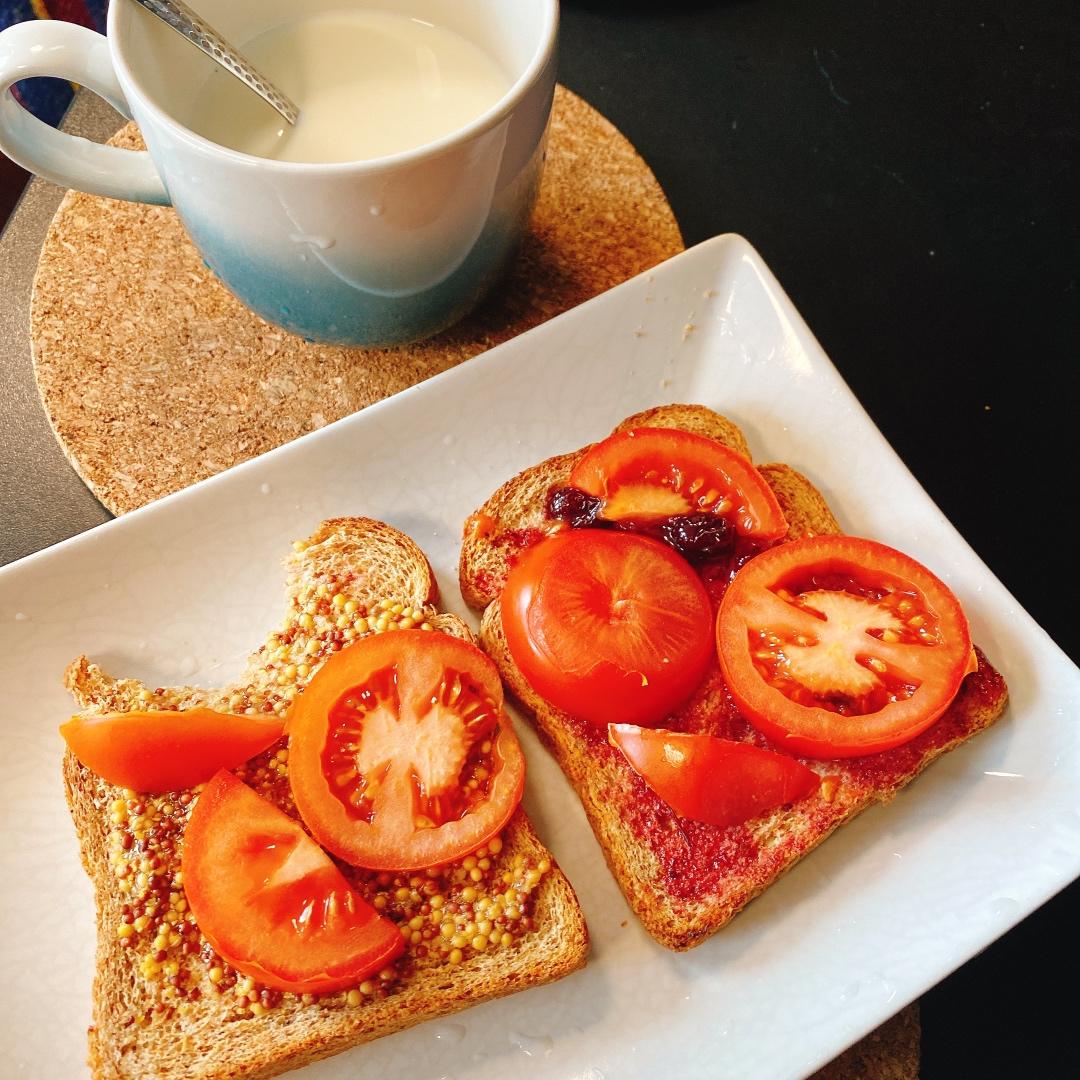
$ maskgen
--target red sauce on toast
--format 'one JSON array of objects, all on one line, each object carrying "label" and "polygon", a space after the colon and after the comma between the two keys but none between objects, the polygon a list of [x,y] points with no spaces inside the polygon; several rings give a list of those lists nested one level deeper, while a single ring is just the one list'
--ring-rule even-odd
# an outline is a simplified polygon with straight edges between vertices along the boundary
[{"label": "red sauce on toast", "polygon": [[[956,701],[937,722],[911,742],[877,754],[841,760],[800,760],[831,780],[817,794],[799,804],[807,828],[785,829],[779,842],[761,846],[754,836],[761,831],[761,818],[744,825],[723,828],[682,818],[652,791],[596,726],[572,717],[569,722],[574,735],[587,743],[589,756],[617,768],[620,780],[602,793],[603,801],[618,805],[636,837],[658,858],[663,888],[673,899],[690,901],[721,889],[723,882],[737,877],[749,892],[767,883],[783,865],[815,844],[843,819],[849,805],[870,795],[886,799],[924,763],[978,727],[1006,693],[1004,680],[976,647],[980,667],[964,681]],[[745,721],[732,700],[716,661],[688,703],[660,726],[679,731],[707,734],[785,752]],[[736,569],[751,553],[740,551],[733,558],[706,564],[700,569],[712,602],[716,609]]]}]

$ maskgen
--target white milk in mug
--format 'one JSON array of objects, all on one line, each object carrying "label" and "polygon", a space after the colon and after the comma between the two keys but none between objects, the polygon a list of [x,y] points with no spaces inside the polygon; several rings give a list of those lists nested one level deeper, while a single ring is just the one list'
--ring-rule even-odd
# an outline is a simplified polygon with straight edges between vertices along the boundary
[{"label": "white milk in mug", "polygon": [[512,84],[508,73],[482,48],[446,27],[409,15],[383,11],[356,9],[314,14],[271,28],[239,46],[249,61],[300,108],[300,120],[292,127],[227,71],[217,68],[203,86],[186,121],[193,130],[220,145],[252,155],[286,161],[321,163],[367,160],[423,146],[461,128],[495,105]]}]

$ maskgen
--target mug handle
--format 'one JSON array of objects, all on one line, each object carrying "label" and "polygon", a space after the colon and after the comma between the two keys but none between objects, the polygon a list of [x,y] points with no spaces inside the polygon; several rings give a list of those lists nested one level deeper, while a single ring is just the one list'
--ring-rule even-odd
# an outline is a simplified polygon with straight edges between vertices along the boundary
[{"label": "mug handle", "polygon": [[148,153],[101,145],[60,131],[39,120],[17,102],[9,89],[13,83],[29,77],[54,76],[84,85],[130,119],[130,112],[112,65],[107,38],[85,27],[60,21],[44,20],[18,23],[0,33],[0,149],[21,166],[54,183],[96,195],[158,205],[171,204],[166,189]]}]

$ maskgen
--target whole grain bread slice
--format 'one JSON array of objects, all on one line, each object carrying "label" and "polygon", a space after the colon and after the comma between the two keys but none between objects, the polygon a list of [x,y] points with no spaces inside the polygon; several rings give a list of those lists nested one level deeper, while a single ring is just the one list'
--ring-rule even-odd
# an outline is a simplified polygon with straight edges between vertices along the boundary
[{"label": "whole grain bread slice", "polygon": [[[875,802],[886,802],[936,758],[992,723],[1003,711],[1008,693],[1003,680],[980,652],[978,671],[969,676],[948,712],[921,736],[904,746],[868,758],[803,762],[824,777],[818,794],[743,825],[722,829],[681,818],[655,795],[597,729],[552,706],[532,689],[508,651],[497,601],[512,562],[522,547],[537,540],[551,524],[544,515],[547,490],[564,485],[586,449],[550,458],[504,483],[467,521],[459,568],[461,592],[471,606],[483,612],[480,637],[506,684],[575,787],[613,873],[636,914],[657,941],[677,951],[695,946],[718,929],[838,827]],[[767,741],[739,715],[716,662],[688,702],[663,725],[768,746]],[[837,521],[813,483],[786,464],[757,466],[775,493],[790,526],[789,538],[840,532]],[[646,426],[679,428],[708,436],[750,457],[745,440],[733,422],[700,405],[662,406],[628,418],[616,430]]]},{"label": "whole grain bread slice", "polygon": [[[95,888],[98,934],[89,1060],[94,1078],[267,1078],[431,1018],[444,1016],[479,1002],[561,978],[586,963],[587,929],[573,890],[520,808],[481,863],[484,878],[476,883],[460,864],[446,868],[443,878],[379,875],[341,866],[355,886],[399,923],[409,911],[420,911],[431,925],[387,977],[353,991],[313,998],[252,988],[209,950],[186,910],[179,872],[183,826],[198,791],[151,797],[123,791],[93,775],[68,752],[63,765],[64,781],[85,868]],[[356,637],[412,624],[474,640],[462,620],[436,611],[437,585],[425,556],[410,538],[382,523],[362,517],[326,520],[308,540],[297,542],[288,563],[288,612],[282,627],[254,652],[241,679],[226,688],[150,687],[136,680],[112,678],[82,655],[69,666],[64,679],[81,709],[96,712],[189,708],[198,705],[234,712],[243,709],[283,713],[326,656]],[[439,923],[422,907],[434,887],[451,902],[470,886],[483,895],[513,887],[532,868],[539,877],[523,901],[507,945],[480,951],[466,945],[458,962],[451,962],[440,944]],[[240,769],[242,778],[294,815],[289,795],[284,741]],[[153,915],[140,897],[145,893],[160,901]]]}]

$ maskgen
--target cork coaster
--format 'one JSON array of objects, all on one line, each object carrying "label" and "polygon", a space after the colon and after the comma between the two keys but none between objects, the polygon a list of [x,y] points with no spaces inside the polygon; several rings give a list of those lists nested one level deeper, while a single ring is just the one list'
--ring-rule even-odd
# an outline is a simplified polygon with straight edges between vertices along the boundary
[{"label": "cork coaster", "polygon": [[918,1003],[912,1003],[846,1051],[814,1075],[809,1080],[918,1080],[920,1069],[921,1026]]},{"label": "cork coaster", "polygon": [[[31,328],[35,376],[48,419],[68,460],[107,508],[124,513],[325,425],[472,357],[650,268],[683,249],[680,232],[664,195],[647,166],[617,129],[573,93],[559,86],[556,91],[543,184],[530,229],[508,281],[477,311],[447,332],[419,345],[385,349],[352,349],[308,343],[265,322],[242,306],[205,267],[172,211],[68,192],[56,214],[42,250],[32,301]],[[828,1065],[813,1080],[917,1080],[919,1072],[919,1009],[913,1004]],[[115,145],[141,149],[139,133],[130,123],[110,141]]]},{"label": "cork coaster", "polygon": [[[528,234],[507,282],[474,313],[453,328],[419,345],[380,349],[352,349],[308,343],[267,323],[243,307],[206,268],[173,211],[68,192],[58,210],[43,247],[32,302],[31,329],[36,380],[53,430],[74,468],[109,510],[120,513],[137,507],[300,436],[466,360],[541,323],[680,252],[683,246],[678,226],[655,177],[625,138],[585,102],[560,86],[556,94],[540,196]],[[111,142],[124,147],[142,146],[135,125],[127,125]]]}]

